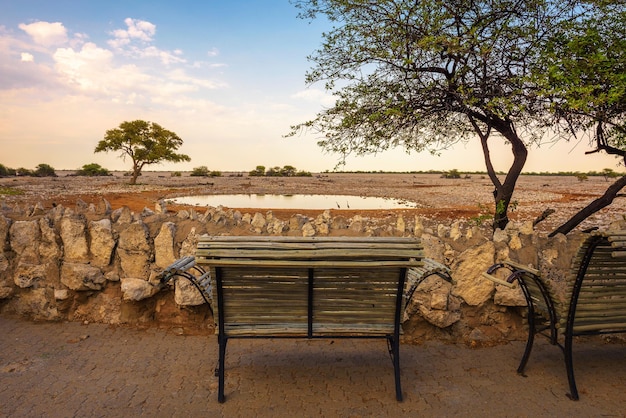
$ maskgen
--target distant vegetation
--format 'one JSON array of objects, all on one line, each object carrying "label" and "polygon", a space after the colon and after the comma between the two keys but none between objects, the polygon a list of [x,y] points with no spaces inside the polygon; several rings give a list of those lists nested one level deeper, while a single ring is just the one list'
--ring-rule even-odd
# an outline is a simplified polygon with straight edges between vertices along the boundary
[{"label": "distant vegetation", "polygon": [[211,171],[205,166],[201,166],[193,169],[190,175],[190,176],[207,177],[221,177],[223,172],[214,170],[215,171]]},{"label": "distant vegetation", "polygon": [[80,176],[110,176],[111,174],[108,169],[102,167],[96,163],[89,163],[91,164],[86,164],[74,174]]},{"label": "distant vegetation", "polygon": [[298,171],[295,167],[290,165],[286,165],[282,168],[277,166],[270,168],[266,170],[266,167],[262,165],[258,165],[255,169],[249,172],[249,176],[256,176],[279,177],[310,177],[313,175],[309,172],[305,171]]},{"label": "distant vegetation", "polygon": [[[464,171],[462,172],[456,169],[450,170],[429,170],[425,171],[421,170],[417,171],[385,171],[381,170],[375,171],[335,171],[336,173],[357,174],[433,174],[438,175],[443,178],[470,178],[470,175],[481,175],[486,177],[487,173],[483,171]],[[606,168],[601,171],[590,171],[586,172],[572,171],[548,172],[524,172],[523,175],[532,176],[559,176],[564,177],[569,176],[579,178],[586,176],[587,177],[603,177],[606,179],[615,178],[626,175],[626,173],[619,173],[610,168]],[[500,171],[495,174],[501,175],[505,175],[505,172]],[[325,171],[328,173],[331,171]]]},{"label": "distant vegetation", "polygon": [[51,166],[47,164],[42,163],[37,166],[34,170],[27,169],[22,167],[16,169],[10,168],[0,164],[0,177],[22,176],[41,177],[56,177],[55,169]]}]

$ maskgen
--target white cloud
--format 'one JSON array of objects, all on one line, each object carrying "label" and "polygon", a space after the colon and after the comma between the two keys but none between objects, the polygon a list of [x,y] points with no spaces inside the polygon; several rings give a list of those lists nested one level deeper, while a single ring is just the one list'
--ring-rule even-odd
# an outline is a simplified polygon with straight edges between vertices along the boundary
[{"label": "white cloud", "polygon": [[67,31],[61,22],[52,22],[54,23],[40,21],[29,24],[20,23],[19,28],[31,36],[34,42],[40,45],[47,46],[60,45],[65,44],[68,40]]},{"label": "white cloud", "polygon": [[174,51],[174,53],[169,53],[171,52],[161,50],[153,46],[151,46],[144,49],[136,49],[136,54],[141,57],[152,57],[159,58],[162,63],[166,65],[177,63],[184,63],[187,61],[185,59],[178,56],[177,51]]},{"label": "white cloud", "polygon": [[34,56],[31,54],[26,52],[22,52],[21,55],[21,61],[24,62],[33,62],[34,60]]},{"label": "white cloud", "polygon": [[87,93],[94,92],[114,97],[125,96],[131,91],[136,90],[150,81],[151,77],[141,71],[137,66],[129,65],[115,66],[113,61],[114,55],[110,50],[100,48],[93,43],[85,43],[79,51],[69,48],[58,48],[53,57],[56,63],[55,67],[68,83]]},{"label": "white cloud", "polygon": [[220,52],[217,48],[213,47],[211,50],[207,51],[207,55],[210,57],[213,57],[218,56]]},{"label": "white cloud", "polygon": [[144,42],[148,42],[152,41],[152,38],[156,32],[156,25],[146,21],[129,18],[125,18],[125,24],[127,25],[127,29],[118,29],[113,31],[112,35],[116,38],[112,41],[124,46],[132,41],[130,40],[139,40]]},{"label": "white cloud", "polygon": [[224,83],[220,83],[205,79],[195,78],[187,74],[184,70],[180,69],[175,70],[171,71],[166,74],[168,80],[178,81],[179,82],[193,85],[204,88],[211,89],[215,89],[225,87]]},{"label": "white cloud", "polygon": [[171,52],[160,49],[150,44],[156,32],[156,27],[153,23],[136,19],[128,18],[124,20],[128,29],[116,29],[110,33],[114,38],[107,41],[108,45],[117,51],[127,56],[138,58],[158,58],[163,64],[168,65],[179,63],[186,63],[186,59],[182,58],[183,52],[179,48]]},{"label": "white cloud", "polygon": [[290,97],[305,100],[303,101],[310,102],[319,103],[325,106],[331,106],[335,104],[336,98],[332,95],[322,90],[316,89],[308,89],[297,92]]}]

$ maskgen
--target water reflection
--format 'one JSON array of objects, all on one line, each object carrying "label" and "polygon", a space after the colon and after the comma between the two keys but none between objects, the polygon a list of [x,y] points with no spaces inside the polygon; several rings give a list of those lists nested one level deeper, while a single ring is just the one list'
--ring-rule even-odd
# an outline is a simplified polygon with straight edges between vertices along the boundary
[{"label": "water reflection", "polygon": [[231,208],[253,208],[276,209],[357,209],[392,209],[415,208],[417,203],[401,200],[376,197],[367,197],[344,195],[312,195],[296,194],[288,195],[266,194],[228,194],[224,195],[203,195],[179,197],[173,200],[179,204],[216,207],[220,205]]}]

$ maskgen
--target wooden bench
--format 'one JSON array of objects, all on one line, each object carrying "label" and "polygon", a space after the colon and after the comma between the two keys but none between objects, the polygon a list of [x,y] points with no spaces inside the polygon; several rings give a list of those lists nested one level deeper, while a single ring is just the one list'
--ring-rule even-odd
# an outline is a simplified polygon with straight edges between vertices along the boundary
[{"label": "wooden bench", "polygon": [[[582,242],[572,262],[570,270],[566,278],[567,291],[565,301],[558,300],[550,283],[543,279],[539,271],[512,261],[507,261],[493,265],[483,276],[499,284],[511,287],[517,281],[526,299],[528,307],[528,323],[529,329],[526,347],[517,371],[523,374],[531,352],[535,335],[539,333],[549,338],[551,344],[559,346],[563,352],[570,390],[569,397],[577,401],[579,397],[574,375],[572,349],[575,336],[620,333],[626,332],[626,231],[594,232]],[[499,268],[506,268],[511,273],[503,280],[493,275]],[[563,343],[560,342],[559,332],[563,338]]]},{"label": "wooden bench", "polygon": [[195,259],[190,256],[179,260],[163,272],[162,283],[175,276],[182,276],[192,281],[213,309],[219,346],[219,358],[216,373],[219,379],[218,400],[224,402],[224,381],[226,346],[229,340],[235,338],[381,338],[387,340],[395,375],[396,399],[402,401],[399,356],[400,321],[405,298],[428,274],[438,274],[450,281],[449,272],[445,266],[431,261],[424,263],[421,241],[415,238],[328,237],[204,236],[199,241]]}]

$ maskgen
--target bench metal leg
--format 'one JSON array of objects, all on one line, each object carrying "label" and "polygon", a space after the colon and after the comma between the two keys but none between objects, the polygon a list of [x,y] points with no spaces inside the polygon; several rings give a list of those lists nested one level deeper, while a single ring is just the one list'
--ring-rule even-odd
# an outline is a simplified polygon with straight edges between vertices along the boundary
[{"label": "bench metal leg", "polygon": [[579,396],[575,380],[573,365],[573,355],[572,351],[573,341],[573,336],[569,332],[565,337],[565,341],[563,349],[564,353],[565,362],[570,390],[568,397],[573,400],[579,400]]},{"label": "bench metal leg", "polygon": [[224,390],[225,370],[225,356],[226,352],[227,338],[221,336],[218,336],[219,352],[219,360],[217,372],[218,380],[218,402],[222,404],[225,400]]},{"label": "bench metal leg", "polygon": [[403,400],[401,385],[400,371],[399,350],[399,339],[391,337],[388,337],[389,348],[394,368],[394,372],[396,393],[396,398],[399,402]]}]

